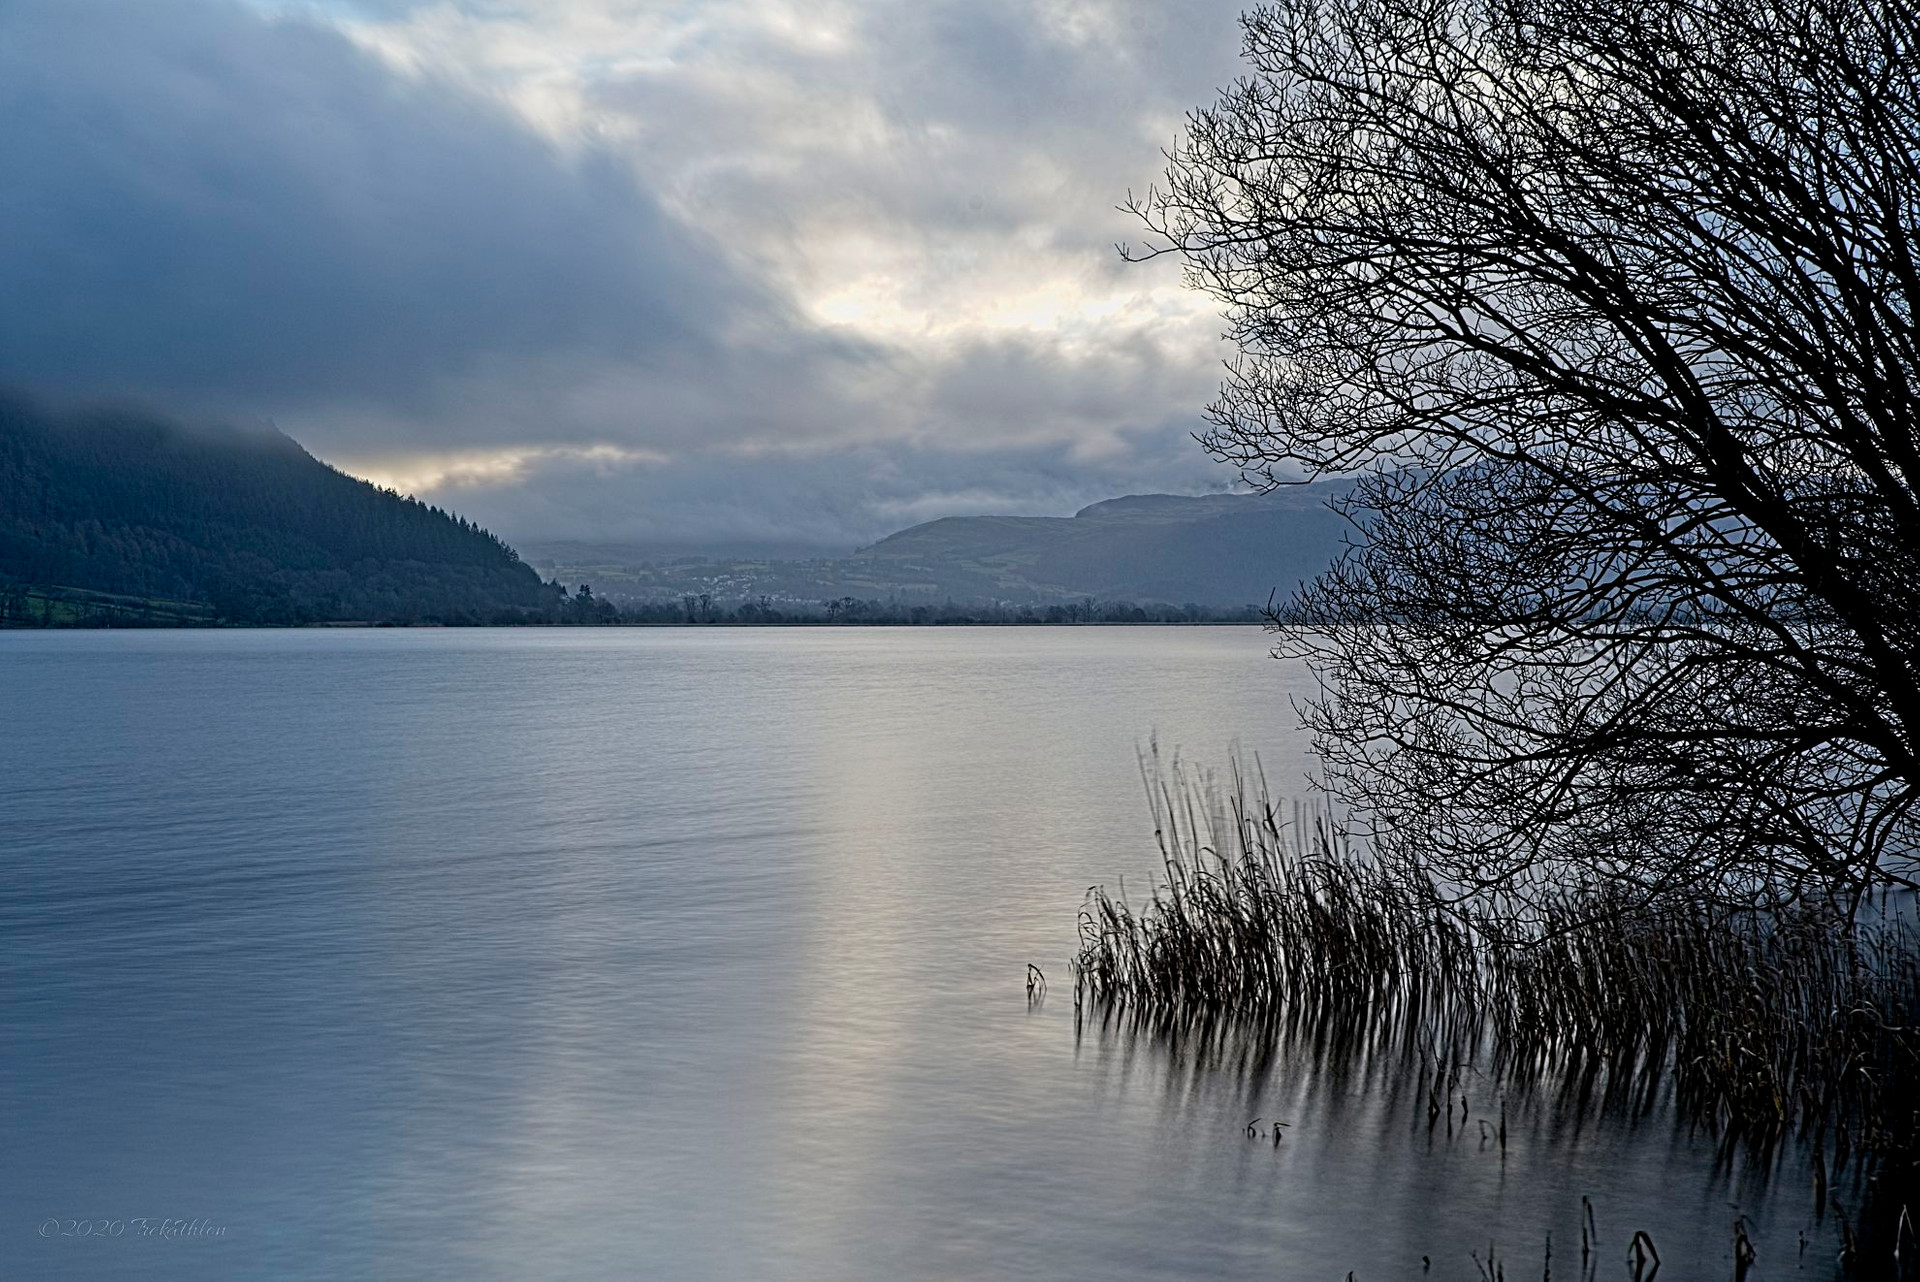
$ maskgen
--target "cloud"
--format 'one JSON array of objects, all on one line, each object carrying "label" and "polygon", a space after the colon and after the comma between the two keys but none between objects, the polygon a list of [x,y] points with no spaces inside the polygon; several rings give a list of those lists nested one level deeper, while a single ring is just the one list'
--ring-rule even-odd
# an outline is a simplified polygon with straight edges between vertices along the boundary
[{"label": "cloud", "polygon": [[696,7],[639,0],[19,0],[0,9],[0,166],[0,355],[0,378],[51,390],[140,395],[191,413],[271,417],[325,458],[479,512],[511,538],[682,531],[840,544],[950,501],[1058,510],[1113,486],[1195,489],[1216,475],[1186,438],[1217,377],[1218,325],[1164,266],[1125,269],[1110,246],[1131,231],[1113,204],[1152,177],[1181,112],[1234,72],[1233,2],[1171,12],[1131,0],[926,0],[713,0]]}]

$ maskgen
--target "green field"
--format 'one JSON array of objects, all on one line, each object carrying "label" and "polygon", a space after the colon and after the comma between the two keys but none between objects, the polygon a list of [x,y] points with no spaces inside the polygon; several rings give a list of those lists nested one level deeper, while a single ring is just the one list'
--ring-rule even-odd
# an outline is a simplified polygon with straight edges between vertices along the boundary
[{"label": "green field", "polygon": [[217,620],[210,605],[159,598],[145,598],[63,586],[15,586],[0,588],[0,628],[45,627],[151,626],[156,627],[208,625]]}]

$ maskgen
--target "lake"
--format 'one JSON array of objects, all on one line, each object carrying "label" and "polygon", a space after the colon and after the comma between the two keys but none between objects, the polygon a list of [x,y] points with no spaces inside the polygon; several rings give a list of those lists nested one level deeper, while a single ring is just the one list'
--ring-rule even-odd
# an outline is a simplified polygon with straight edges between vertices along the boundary
[{"label": "lake", "polygon": [[[1596,1209],[1598,1277],[1622,1277],[1629,1237],[1651,1232],[1669,1278],[1732,1277],[1732,1220],[1747,1215],[1765,1276],[1831,1277],[1836,1243],[1797,1165],[1715,1164],[1712,1143],[1659,1116],[1640,1125],[1516,1104],[1504,1150],[1471,1124],[1435,1133],[1416,1100],[1298,1055],[1247,1073],[1183,1046],[1076,1019],[1068,970],[1083,894],[1098,882],[1144,897],[1157,860],[1137,759],[1151,738],[1199,763],[1257,752],[1277,793],[1298,793],[1309,760],[1288,701],[1312,686],[1255,628],[656,630],[364,630],[0,633],[0,1109],[0,1271],[7,1276],[114,1278],[1047,1278],[1092,1277],[1477,1278],[1491,1242],[1513,1277],[1537,1276],[1549,1232],[1556,1276],[1580,1277],[1581,1196]],[[1280,1144],[1246,1136],[1254,1117],[1290,1123]],[[1046,1001],[1029,1006],[1027,964],[1052,980]]]}]

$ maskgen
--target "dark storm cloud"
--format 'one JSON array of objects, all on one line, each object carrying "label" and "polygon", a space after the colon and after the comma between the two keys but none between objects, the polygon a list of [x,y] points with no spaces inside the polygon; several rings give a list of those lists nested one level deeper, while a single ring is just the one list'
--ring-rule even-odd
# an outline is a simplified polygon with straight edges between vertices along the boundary
[{"label": "dark storm cloud", "polygon": [[716,332],[740,309],[772,306],[642,192],[624,167],[602,152],[563,157],[502,106],[428,76],[402,77],[337,31],[308,22],[272,21],[230,4],[26,0],[0,9],[0,271],[0,377],[45,386],[149,393],[173,403],[274,407],[336,399],[416,400],[433,381],[468,373],[493,360],[563,352],[574,358],[713,364]]}]

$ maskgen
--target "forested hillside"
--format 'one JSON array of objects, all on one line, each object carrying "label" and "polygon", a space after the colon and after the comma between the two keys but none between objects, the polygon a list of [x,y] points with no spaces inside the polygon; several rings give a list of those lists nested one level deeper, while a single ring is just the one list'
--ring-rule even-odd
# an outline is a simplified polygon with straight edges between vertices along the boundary
[{"label": "forested hillside", "polygon": [[505,544],[475,524],[337,472],[276,430],[189,426],[136,411],[54,412],[18,395],[0,392],[0,624],[55,622],[516,622],[548,618],[560,606],[559,596]]}]

